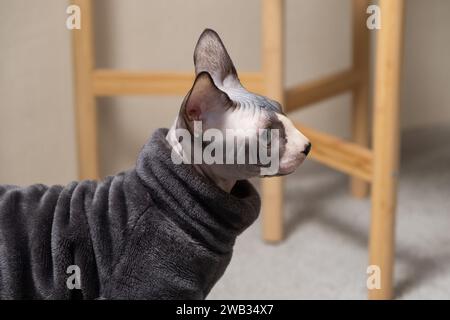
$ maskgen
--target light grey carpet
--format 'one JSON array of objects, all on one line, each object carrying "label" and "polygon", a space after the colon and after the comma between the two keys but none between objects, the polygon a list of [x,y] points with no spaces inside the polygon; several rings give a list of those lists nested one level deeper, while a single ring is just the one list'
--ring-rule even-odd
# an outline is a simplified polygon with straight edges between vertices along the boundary
[{"label": "light grey carpet", "polygon": [[[286,240],[278,245],[269,245],[261,242],[260,220],[238,238],[231,264],[210,294],[208,299],[366,299],[366,272],[368,257],[367,251],[370,204],[368,199],[359,200],[349,196],[347,177],[308,160],[286,183]],[[395,271],[396,297],[400,299],[450,299],[450,128],[412,129],[402,135],[403,141],[397,216],[397,249]]]}]

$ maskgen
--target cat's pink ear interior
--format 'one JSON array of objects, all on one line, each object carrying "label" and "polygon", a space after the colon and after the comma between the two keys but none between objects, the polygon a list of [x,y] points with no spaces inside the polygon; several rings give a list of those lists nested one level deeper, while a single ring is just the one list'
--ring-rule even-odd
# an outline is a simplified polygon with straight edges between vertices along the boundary
[{"label": "cat's pink ear interior", "polygon": [[230,107],[232,103],[226,93],[217,88],[211,76],[208,72],[200,72],[197,76],[185,103],[184,107],[186,116],[191,121],[200,121],[204,120],[207,113],[211,110]]}]

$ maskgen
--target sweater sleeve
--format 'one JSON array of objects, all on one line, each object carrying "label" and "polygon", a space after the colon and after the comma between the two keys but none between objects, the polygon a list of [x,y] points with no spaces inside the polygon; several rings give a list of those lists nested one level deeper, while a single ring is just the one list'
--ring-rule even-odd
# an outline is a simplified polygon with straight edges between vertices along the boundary
[{"label": "sweater sleeve", "polygon": [[[0,299],[66,299],[75,298],[94,299],[102,296],[102,291],[107,285],[128,233],[129,227],[144,208],[148,195],[139,183],[133,170],[108,178],[100,182],[92,181],[73,182],[65,186],[53,186],[35,185],[24,188],[0,185]],[[73,284],[78,270],[80,277],[80,289],[67,286],[68,281]]]}]

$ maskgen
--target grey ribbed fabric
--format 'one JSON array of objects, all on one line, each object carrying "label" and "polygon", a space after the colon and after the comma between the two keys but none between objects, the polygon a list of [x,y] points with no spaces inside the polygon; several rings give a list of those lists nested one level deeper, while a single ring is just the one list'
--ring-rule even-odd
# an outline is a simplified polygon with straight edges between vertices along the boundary
[{"label": "grey ribbed fabric", "polygon": [[[63,299],[76,298],[93,299],[97,298],[116,299],[203,299],[224,272],[230,260],[235,238],[257,218],[260,207],[260,200],[256,191],[248,181],[238,181],[231,193],[226,193],[200,175],[189,165],[174,165],[171,160],[171,150],[165,138],[168,129],[158,129],[142,150],[135,168],[98,182],[92,181],[73,182],[66,186],[53,186],[35,185],[24,188],[13,186],[0,186],[0,298],[5,299]],[[69,276],[66,272],[69,265],[77,265],[81,272],[81,289],[68,290],[66,283]]]}]

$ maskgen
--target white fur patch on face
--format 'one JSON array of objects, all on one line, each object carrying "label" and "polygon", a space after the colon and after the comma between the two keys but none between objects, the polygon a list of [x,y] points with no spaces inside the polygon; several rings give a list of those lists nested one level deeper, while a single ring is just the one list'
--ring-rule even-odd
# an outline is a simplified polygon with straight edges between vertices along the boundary
[{"label": "white fur patch on face", "polygon": [[280,161],[280,167],[279,174],[287,174],[292,172],[303,162],[306,157],[305,152],[306,146],[310,143],[308,139],[301,133],[287,117],[281,114],[277,114],[277,117],[284,127],[285,131],[285,135],[287,142],[285,146],[285,150]]}]

